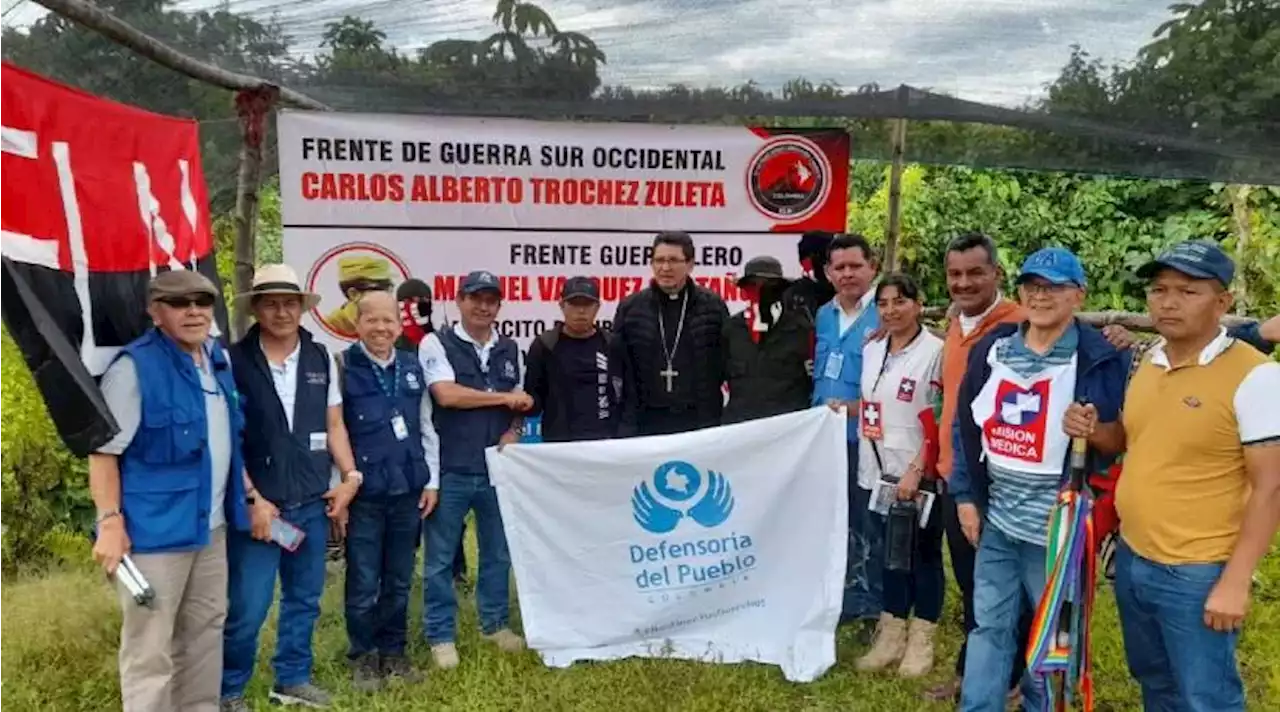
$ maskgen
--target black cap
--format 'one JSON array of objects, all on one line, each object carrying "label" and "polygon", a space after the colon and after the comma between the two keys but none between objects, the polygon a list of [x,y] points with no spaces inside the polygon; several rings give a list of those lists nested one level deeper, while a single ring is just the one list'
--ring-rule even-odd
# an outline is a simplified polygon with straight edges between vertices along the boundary
[{"label": "black cap", "polygon": [[784,280],[785,278],[780,261],[770,256],[758,256],[749,260],[746,264],[742,275],[736,283],[740,286],[748,280],[755,279],[761,280],[772,279]]},{"label": "black cap", "polygon": [[582,276],[577,276],[567,279],[563,287],[561,295],[561,301],[576,298],[586,298],[598,302],[600,301],[599,290],[595,281],[588,277]]}]

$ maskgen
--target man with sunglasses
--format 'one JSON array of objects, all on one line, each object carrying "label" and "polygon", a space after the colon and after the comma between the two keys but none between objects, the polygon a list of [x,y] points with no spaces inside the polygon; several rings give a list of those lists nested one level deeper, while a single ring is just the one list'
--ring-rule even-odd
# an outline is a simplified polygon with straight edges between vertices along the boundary
[{"label": "man with sunglasses", "polygon": [[177,270],[161,273],[148,285],[149,314],[155,326],[126,346],[101,379],[101,390],[120,432],[89,458],[91,492],[97,511],[94,557],[110,575],[127,553],[151,586],[155,596],[150,606],[138,605],[123,586],[119,586],[123,615],[119,662],[124,711],[216,709],[219,703],[224,621],[227,608],[228,572],[226,553],[226,525],[242,531],[252,527],[254,537],[266,540],[276,510],[263,498],[248,506],[254,490],[244,469],[241,451],[243,420],[227,352],[209,337],[218,290],[209,279],[194,271]]}]

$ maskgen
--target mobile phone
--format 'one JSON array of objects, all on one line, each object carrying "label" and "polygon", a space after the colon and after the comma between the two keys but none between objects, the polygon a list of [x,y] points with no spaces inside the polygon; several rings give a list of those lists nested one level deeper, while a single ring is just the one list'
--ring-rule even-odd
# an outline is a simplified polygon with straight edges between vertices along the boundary
[{"label": "mobile phone", "polygon": [[305,534],[301,529],[278,517],[272,520],[270,536],[271,540],[289,552],[295,551],[305,538]]}]

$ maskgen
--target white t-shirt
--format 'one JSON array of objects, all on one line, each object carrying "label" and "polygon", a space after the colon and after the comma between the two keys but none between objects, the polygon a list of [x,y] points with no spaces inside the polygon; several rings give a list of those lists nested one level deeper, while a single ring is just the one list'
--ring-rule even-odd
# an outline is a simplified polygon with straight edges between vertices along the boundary
[{"label": "white t-shirt", "polygon": [[934,400],[941,387],[941,356],[944,342],[925,328],[903,351],[887,355],[888,337],[864,345],[861,381],[861,402],[859,415],[858,486],[869,491],[882,474],[897,477],[903,474],[912,460],[919,454],[924,443],[925,433],[919,414],[933,408]]}]

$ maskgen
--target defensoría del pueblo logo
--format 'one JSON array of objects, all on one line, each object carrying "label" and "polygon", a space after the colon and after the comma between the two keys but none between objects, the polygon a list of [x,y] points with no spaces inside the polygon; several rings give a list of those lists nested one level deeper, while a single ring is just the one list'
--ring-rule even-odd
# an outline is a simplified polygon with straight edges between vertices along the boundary
[{"label": "defensor\u00eda del pueblo logo", "polygon": [[672,531],[687,517],[706,529],[722,525],[733,511],[734,500],[729,481],[720,473],[708,469],[705,480],[698,468],[685,461],[670,461],[657,466],[651,478],[640,482],[633,490],[631,501],[634,520],[644,529],[655,534],[664,534]]}]

